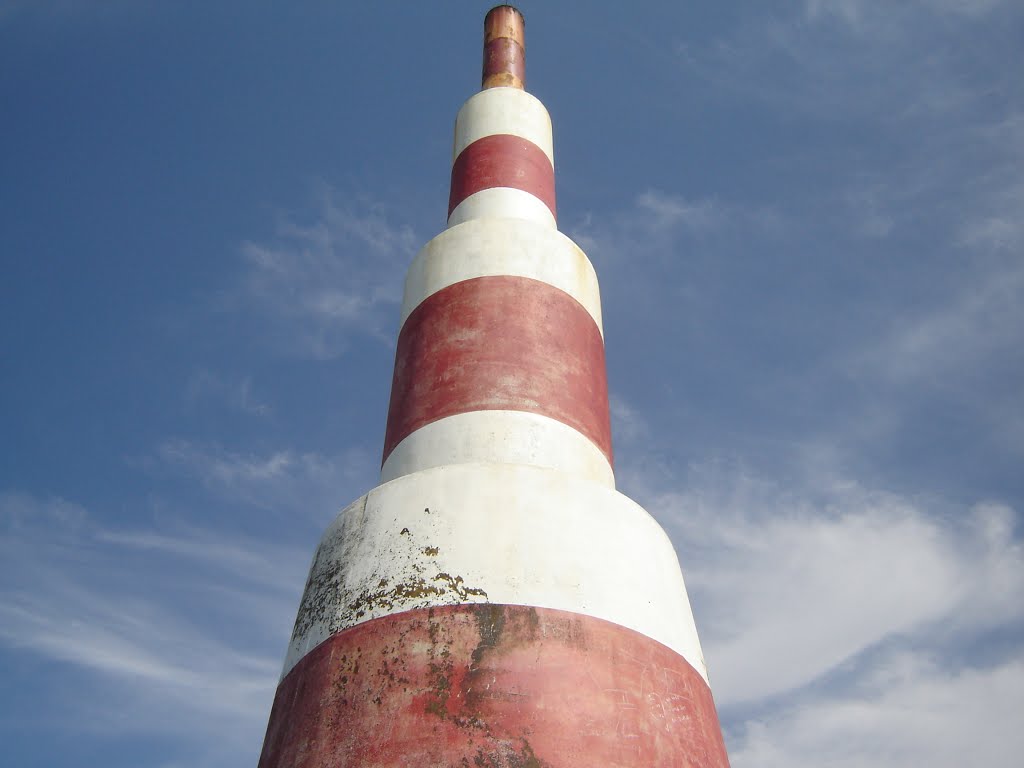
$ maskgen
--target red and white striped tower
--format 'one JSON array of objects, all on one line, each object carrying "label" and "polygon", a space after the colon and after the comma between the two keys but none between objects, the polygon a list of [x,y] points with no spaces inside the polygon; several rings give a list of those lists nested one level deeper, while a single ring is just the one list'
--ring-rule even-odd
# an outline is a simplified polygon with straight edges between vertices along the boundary
[{"label": "red and white striped tower", "polygon": [[263,768],[442,766],[529,768],[572,766],[728,766],[728,761],[676,552],[662,529],[641,507],[615,490],[598,282],[588,257],[556,227],[551,122],[543,105],[524,90],[523,20],[517,9],[499,5],[485,19],[483,86],[457,113],[448,228],[422,248],[407,273],[383,457],[382,484],[343,510],[326,532],[317,550],[295,624],[259,765]]}]

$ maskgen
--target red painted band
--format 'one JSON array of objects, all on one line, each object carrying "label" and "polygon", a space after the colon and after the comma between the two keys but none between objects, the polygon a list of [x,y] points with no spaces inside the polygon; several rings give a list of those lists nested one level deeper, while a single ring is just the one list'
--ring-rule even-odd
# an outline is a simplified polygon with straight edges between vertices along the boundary
[{"label": "red painted band", "polygon": [[575,298],[549,284],[525,277],[491,276],[461,281],[432,294],[410,313],[399,334],[383,456],[384,461],[401,440],[422,426],[448,416],[480,410],[517,410],[551,417],[579,431],[597,445],[612,463],[612,450],[603,338],[593,318]]},{"label": "red painted band", "polygon": [[681,655],[640,633],[603,620],[569,612],[519,606],[475,604],[415,610],[369,621],[335,635],[306,655],[278,687],[258,768],[339,768],[343,766],[484,766],[495,768],[576,766],[728,768],[728,760],[710,688]]},{"label": "red painted band", "polygon": [[554,171],[550,159],[536,144],[522,137],[505,134],[495,134],[478,139],[464,148],[454,162],[452,169],[448,216],[467,197],[482,190],[499,187],[515,188],[530,193],[542,201],[555,217],[556,212]]}]

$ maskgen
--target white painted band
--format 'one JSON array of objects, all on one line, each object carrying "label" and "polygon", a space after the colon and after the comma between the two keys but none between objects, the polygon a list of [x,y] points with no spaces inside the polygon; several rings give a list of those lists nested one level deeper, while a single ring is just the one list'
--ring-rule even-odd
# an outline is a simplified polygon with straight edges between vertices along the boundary
[{"label": "white painted band", "polygon": [[488,602],[565,610],[611,621],[646,635],[680,653],[707,681],[707,674],[679,564],[671,542],[656,521],[633,501],[612,489],[557,471],[522,465],[498,464],[463,464],[426,470],[382,484],[341,512],[324,534],[315,556],[284,666],[284,675],[309,651],[340,630],[379,617],[431,606]]},{"label": "white painted band", "polygon": [[446,230],[431,240],[420,250],[407,271],[400,323],[400,328],[412,311],[425,299],[440,290],[461,281],[486,276],[503,275],[525,277],[544,282],[566,292],[580,303],[593,318],[600,331],[602,327],[599,286],[594,268],[584,252],[568,237],[541,224],[513,219],[473,219]]},{"label": "white painted band", "polygon": [[480,410],[449,416],[421,427],[404,438],[389,455],[381,470],[381,483],[431,467],[476,462],[526,464],[560,470],[614,489],[614,473],[606,457],[591,440],[575,429],[553,418],[529,412],[506,410]]},{"label": "white painted band", "polygon": [[465,147],[477,140],[486,136],[503,134],[519,136],[528,140],[539,147],[548,157],[554,168],[552,129],[551,120],[545,107],[537,98],[521,89],[509,87],[497,87],[478,92],[467,101],[458,112],[455,126],[452,162],[454,162]]},{"label": "white painted band", "polygon": [[545,203],[531,193],[522,190],[506,187],[495,187],[478,191],[464,199],[452,212],[446,224],[451,227],[469,220],[483,218],[505,218],[530,220],[541,224],[551,229],[557,229],[555,218]]}]

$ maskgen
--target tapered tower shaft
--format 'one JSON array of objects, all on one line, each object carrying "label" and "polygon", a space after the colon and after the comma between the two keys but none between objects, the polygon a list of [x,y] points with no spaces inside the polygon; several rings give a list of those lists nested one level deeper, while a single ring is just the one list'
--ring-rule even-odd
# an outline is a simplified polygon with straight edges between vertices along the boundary
[{"label": "tapered tower shaft", "polygon": [[379,485],[340,513],[318,546],[296,620],[260,761],[260,768],[451,766],[506,768],[574,766],[685,766],[719,768],[729,765],[676,553],[662,529],[642,508],[615,490],[599,289],[593,268],[583,251],[557,229],[551,121],[543,105],[525,90],[524,22],[516,8],[499,5],[485,19],[482,88],[457,115],[447,228],[420,251],[407,272]]}]

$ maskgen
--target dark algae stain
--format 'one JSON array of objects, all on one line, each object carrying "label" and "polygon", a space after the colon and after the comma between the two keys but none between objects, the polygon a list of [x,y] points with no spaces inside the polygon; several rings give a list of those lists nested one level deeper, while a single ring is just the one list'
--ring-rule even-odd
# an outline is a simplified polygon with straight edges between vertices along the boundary
[{"label": "dark algae stain", "polygon": [[478,644],[472,653],[472,659],[474,666],[481,662],[487,650],[494,649],[500,641],[505,627],[506,619],[505,608],[499,605],[489,604],[480,604],[473,607],[473,613],[478,629],[480,639]]},{"label": "dark algae stain", "polygon": [[548,768],[548,764],[542,761],[537,757],[528,741],[525,738],[521,740],[523,745],[519,754],[511,757],[509,763],[510,768]]},{"label": "dark algae stain", "polygon": [[550,764],[537,757],[527,739],[520,738],[521,746],[519,750],[515,750],[511,744],[499,744],[496,749],[478,749],[473,759],[473,765],[477,768],[551,768]]},{"label": "dark algae stain", "polygon": [[[394,539],[395,546],[385,553],[385,559],[405,573],[395,576],[374,575],[371,580],[358,584],[347,583],[346,552],[339,550],[337,538],[322,541],[318,548],[298,613],[292,637],[296,638],[306,634],[317,622],[324,622],[326,633],[331,634],[373,615],[435,604],[451,604],[480,599],[486,601],[489,596],[484,589],[468,586],[462,576],[440,571],[430,574],[437,566],[422,558],[437,558],[440,554],[440,547],[416,540],[417,536],[405,526]],[[407,542],[398,544],[400,537],[405,537]]]}]

